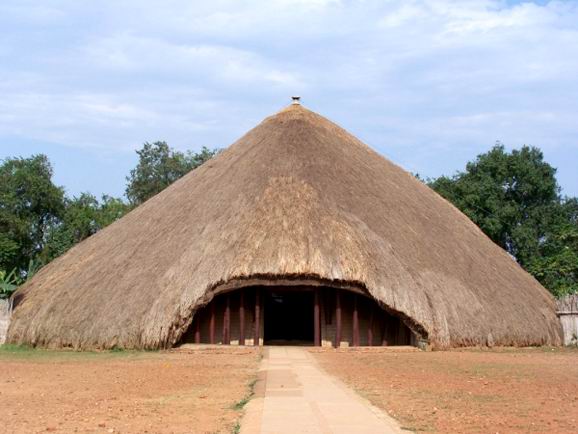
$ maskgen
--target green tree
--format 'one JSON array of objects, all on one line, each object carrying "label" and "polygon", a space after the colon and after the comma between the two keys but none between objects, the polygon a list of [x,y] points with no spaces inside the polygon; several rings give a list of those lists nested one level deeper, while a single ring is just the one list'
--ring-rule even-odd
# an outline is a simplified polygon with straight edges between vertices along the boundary
[{"label": "green tree", "polygon": [[563,202],[558,210],[556,220],[541,243],[540,255],[533,258],[528,265],[528,270],[546,287],[557,296],[562,296],[567,294],[578,293],[578,200],[574,198]]},{"label": "green tree", "polygon": [[58,224],[53,225],[48,233],[46,246],[41,255],[42,262],[47,263],[56,257],[61,255],[74,245],[99,231],[124,215],[129,209],[128,205],[119,199],[104,195],[100,203],[94,195],[83,192],[80,196],[65,200],[65,210]]},{"label": "green tree", "polygon": [[538,148],[525,146],[509,153],[499,143],[488,152],[477,157],[475,161],[468,163],[465,171],[450,177],[444,176],[428,182],[431,187],[461,210],[495,242],[503,248],[554,293],[571,290],[576,283],[576,274],[568,263],[578,253],[571,241],[576,225],[575,200],[562,201],[558,184],[555,177],[556,169],[544,161],[542,152]]},{"label": "green tree", "polygon": [[0,165],[0,269],[9,274],[13,269],[18,276],[26,273],[31,259],[36,257],[44,248],[46,232],[61,216],[64,210],[64,193],[62,188],[55,185],[52,180],[53,173],[51,165],[45,155],[36,155],[29,158],[9,158],[2,161]]},{"label": "green tree", "polygon": [[4,299],[9,298],[11,294],[15,291],[20,283],[20,279],[16,272],[15,268],[9,273],[5,272],[4,270],[0,270],[0,299]]},{"label": "green tree", "polygon": [[218,151],[203,147],[201,151],[197,153],[189,151],[185,153],[171,149],[166,142],[159,141],[152,143],[144,143],[143,148],[137,151],[139,158],[138,166],[131,171],[127,179],[126,195],[131,205],[137,206],[163,190],[175,181],[213,157]]},{"label": "green tree", "polygon": [[452,177],[443,176],[429,183],[431,187],[455,205],[473,221],[493,240],[516,258],[522,265],[526,265],[539,251],[540,240],[545,234],[554,217],[552,210],[560,204],[559,189],[555,176],[556,170],[543,160],[543,155],[539,149],[525,146],[521,149],[507,153],[502,144],[497,144],[487,153],[478,156],[476,160],[467,164],[465,172],[460,172]]},{"label": "green tree", "polygon": [[38,155],[28,158],[9,158],[1,162],[0,167],[0,299],[10,295],[16,287],[32,276],[38,268],[63,253],[75,244],[90,236],[122,216],[129,210],[129,206],[120,199],[104,195],[100,203],[92,194],[84,193],[72,199],[65,198],[63,189],[54,185],[52,181],[53,170],[45,155]]},{"label": "green tree", "polygon": [[0,299],[5,299],[10,297],[12,293],[16,290],[18,286],[22,284],[33,276],[37,272],[41,265],[38,261],[31,259],[29,262],[27,270],[23,273],[19,273],[15,267],[10,273],[0,269]]}]

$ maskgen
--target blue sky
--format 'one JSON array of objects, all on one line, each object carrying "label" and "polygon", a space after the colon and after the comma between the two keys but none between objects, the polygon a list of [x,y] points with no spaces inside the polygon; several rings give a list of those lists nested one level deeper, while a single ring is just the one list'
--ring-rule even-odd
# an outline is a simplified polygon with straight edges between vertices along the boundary
[{"label": "blue sky", "polygon": [[165,140],[178,150],[227,146],[266,116],[288,104],[290,95],[301,94],[304,105],[330,118],[406,169],[429,177],[453,173],[499,140],[509,148],[528,144],[540,147],[551,164],[558,168],[558,178],[565,194],[578,196],[578,1],[511,2],[483,0],[396,1],[280,0],[256,1],[175,1],[124,0],[89,2],[74,0],[2,0],[0,7],[0,157],[46,153],[55,166],[55,180],[72,195],[84,191],[123,195],[126,175],[136,163],[135,150],[145,141]]}]

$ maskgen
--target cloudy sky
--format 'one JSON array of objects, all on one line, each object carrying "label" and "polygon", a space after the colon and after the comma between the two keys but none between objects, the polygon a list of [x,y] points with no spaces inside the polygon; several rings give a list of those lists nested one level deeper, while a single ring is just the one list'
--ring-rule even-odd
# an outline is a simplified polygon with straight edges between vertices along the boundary
[{"label": "cloudy sky", "polygon": [[55,178],[71,195],[84,191],[123,195],[126,175],[136,163],[135,151],[145,141],[166,140],[174,148],[226,147],[263,118],[287,105],[292,94],[302,95],[304,105],[330,118],[406,169],[429,177],[452,173],[499,140],[511,149],[526,144],[540,147],[555,167],[565,194],[578,196],[578,1],[401,1],[345,0],[183,1],[117,0],[93,2],[73,0],[1,0],[0,5],[0,157],[46,153],[55,166]]}]

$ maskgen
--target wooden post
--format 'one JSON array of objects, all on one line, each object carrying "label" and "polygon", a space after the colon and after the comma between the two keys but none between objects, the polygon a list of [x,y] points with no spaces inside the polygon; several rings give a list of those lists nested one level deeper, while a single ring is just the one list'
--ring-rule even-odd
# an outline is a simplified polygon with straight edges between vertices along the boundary
[{"label": "wooden post", "polygon": [[398,345],[400,344],[399,340],[400,328],[400,322],[399,318],[393,318],[393,322],[392,320],[393,325],[392,330],[390,336],[390,345]]},{"label": "wooden post", "polygon": [[209,333],[209,340],[210,344],[215,344],[215,310],[216,298],[214,298],[211,302],[210,316]]},{"label": "wooden post", "polygon": [[352,324],[353,328],[352,333],[353,334],[352,339],[352,345],[355,347],[359,346],[359,329],[358,306],[358,299],[357,294],[354,294],[353,313]]},{"label": "wooden post", "polygon": [[230,294],[226,294],[225,299],[225,307],[223,319],[223,323],[222,344],[230,345]]},{"label": "wooden post", "polygon": [[381,346],[388,346],[388,339],[389,327],[387,319],[387,316],[383,313],[385,312],[381,312]]},{"label": "wooden post", "polygon": [[373,346],[373,334],[374,314],[374,308],[373,301],[371,301],[370,310],[369,321],[368,332],[367,330],[368,338],[368,346]]},{"label": "wooden post", "polygon": [[239,311],[239,345],[245,345],[245,320],[244,297],[244,289],[240,289]]},{"label": "wooden post", "polygon": [[261,309],[260,302],[261,304],[260,295],[260,289],[257,288],[255,292],[255,305],[254,318],[255,322],[254,327],[254,346],[260,346],[260,307]]},{"label": "wooden post", "polygon": [[331,325],[333,321],[334,310],[334,306],[332,296],[333,298],[334,288],[324,288],[321,292],[320,297],[321,295],[321,309],[324,320],[326,325]]},{"label": "wooden post", "polygon": [[319,288],[315,288],[314,291],[314,346],[321,346],[321,340],[320,317],[320,305]]},{"label": "wooden post", "polygon": [[409,344],[408,339],[409,341],[408,329],[404,322],[400,319],[399,322],[399,329],[398,334],[399,336],[397,344],[400,345],[407,345]]},{"label": "wooden post", "polygon": [[200,322],[199,314],[198,310],[196,316],[195,314],[194,323],[195,321],[194,330],[194,340],[195,344],[201,344]]},{"label": "wooden post", "polygon": [[336,289],[336,301],[335,310],[336,326],[335,345],[336,349],[340,347],[342,333],[341,314],[341,291],[338,289]]}]

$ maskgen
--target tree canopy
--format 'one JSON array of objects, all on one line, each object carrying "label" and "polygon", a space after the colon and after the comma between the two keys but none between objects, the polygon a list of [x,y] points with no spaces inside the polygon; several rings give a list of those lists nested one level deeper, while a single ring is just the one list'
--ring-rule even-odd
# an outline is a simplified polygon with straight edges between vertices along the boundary
[{"label": "tree canopy", "polygon": [[139,161],[136,168],[131,171],[127,179],[126,195],[131,205],[136,206],[142,203],[161,191],[178,179],[199,166],[214,156],[219,150],[210,150],[204,146],[199,153],[188,151],[184,153],[171,149],[165,141],[158,141],[153,143],[145,142],[142,149],[137,151]]},{"label": "tree canopy", "polygon": [[27,269],[30,259],[37,257],[45,247],[46,233],[52,225],[60,219],[64,212],[64,189],[53,184],[52,178],[53,174],[51,165],[46,156],[42,155],[36,155],[29,158],[10,158],[3,160],[0,166],[0,270],[9,271],[16,269],[18,273]]},{"label": "tree canopy", "polygon": [[528,271],[534,275],[543,285],[556,295],[560,296],[573,293],[578,293],[578,201],[574,198],[565,201],[560,208],[560,214],[541,243],[540,253],[530,260],[528,266]]},{"label": "tree canopy", "polygon": [[29,158],[9,158],[0,162],[0,298],[8,296],[14,289],[39,268],[64,253],[77,243],[89,237],[121,217],[131,209],[159,192],[176,180],[214,156],[219,150],[210,150],[204,147],[198,153],[173,151],[166,142],[145,143],[137,152],[139,159],[137,167],[131,171],[127,181],[126,193],[129,203],[120,198],[103,195],[100,200],[90,193],[82,193],[78,196],[70,198],[66,196],[63,188],[55,185],[52,180],[53,172],[51,164],[45,155],[36,155]]},{"label": "tree canopy", "polygon": [[495,242],[503,248],[546,286],[549,290],[558,295],[578,291],[577,261],[572,262],[578,255],[577,245],[571,241],[577,229],[576,199],[564,199],[560,197],[560,188],[555,177],[556,169],[544,161],[542,152],[538,148],[525,146],[518,150],[507,152],[502,144],[497,144],[488,152],[479,156],[473,161],[468,163],[465,170],[450,177],[444,176],[427,182],[431,187],[461,210]]},{"label": "tree canopy", "polygon": [[94,196],[88,193],[83,193],[79,196],[71,199],[64,198],[64,211],[59,221],[51,226],[47,234],[46,245],[40,256],[42,263],[47,263],[64,253],[75,244],[89,237],[121,217],[129,210],[129,206],[120,199],[104,195],[100,201]]}]

